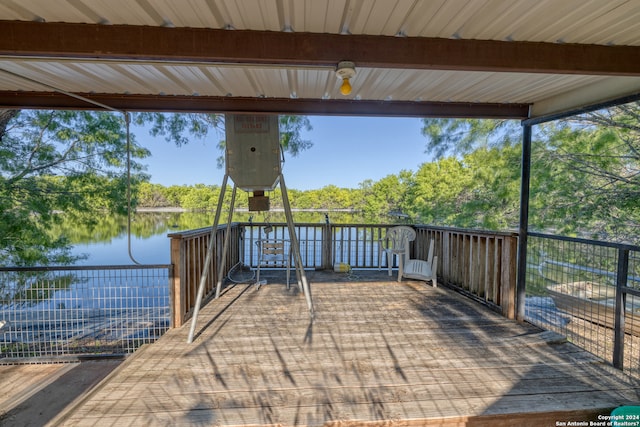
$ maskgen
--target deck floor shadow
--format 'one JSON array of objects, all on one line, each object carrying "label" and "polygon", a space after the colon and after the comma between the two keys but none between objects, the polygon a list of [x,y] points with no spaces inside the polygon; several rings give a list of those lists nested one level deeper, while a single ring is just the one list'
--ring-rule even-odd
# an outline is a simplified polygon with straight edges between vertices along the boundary
[{"label": "deck floor shadow", "polygon": [[554,333],[507,319],[484,306],[442,286],[435,288],[421,281],[397,281],[382,271],[356,271],[349,274],[328,272],[308,272],[316,314],[311,323],[304,296],[294,286],[287,291],[283,275],[265,272],[268,283],[258,289],[250,285],[228,285],[219,299],[209,303],[200,312],[196,338],[192,344],[186,344],[189,325],[170,331],[157,342],[140,349],[74,407],[56,420],[56,424],[72,426],[131,425],[183,426],[324,425],[432,425],[551,426],[559,422],[596,420],[618,406],[639,403],[637,382]]}]

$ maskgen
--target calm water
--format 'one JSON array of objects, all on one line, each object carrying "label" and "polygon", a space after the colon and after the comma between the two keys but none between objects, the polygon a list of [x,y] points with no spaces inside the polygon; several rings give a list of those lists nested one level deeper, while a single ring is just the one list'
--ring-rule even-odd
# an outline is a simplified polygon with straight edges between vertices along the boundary
[{"label": "calm water", "polygon": [[[167,235],[174,232],[212,226],[214,213],[192,212],[165,213],[151,212],[136,214],[132,223],[131,246],[131,252],[135,260],[142,264],[170,264],[170,240]],[[81,233],[85,238],[86,242],[74,244],[73,253],[77,255],[87,255],[86,259],[78,261],[75,265],[123,265],[134,264],[128,253],[128,240],[126,228],[126,218],[121,218],[116,221],[111,221],[107,224],[101,224],[101,228],[92,233],[88,232]],[[313,213],[294,213],[294,222],[317,223],[324,223],[325,217],[323,212]],[[272,223],[286,222],[282,213],[271,213],[266,216],[261,214],[252,216],[255,222],[265,222],[265,218]],[[331,214],[330,219],[334,223],[361,222],[351,214]],[[250,215],[245,213],[234,214],[234,221],[247,221]],[[87,239],[87,234],[93,236]]]},{"label": "calm water", "polygon": [[[130,258],[128,252],[128,240],[126,230],[124,233],[107,241],[74,245],[73,253],[79,255],[87,255],[87,258],[76,263],[76,265],[126,265],[135,263]],[[134,258],[138,263],[145,264],[166,264],[170,263],[170,240],[167,236],[168,232],[161,232],[149,237],[137,237],[132,234],[131,241],[131,252]]]}]

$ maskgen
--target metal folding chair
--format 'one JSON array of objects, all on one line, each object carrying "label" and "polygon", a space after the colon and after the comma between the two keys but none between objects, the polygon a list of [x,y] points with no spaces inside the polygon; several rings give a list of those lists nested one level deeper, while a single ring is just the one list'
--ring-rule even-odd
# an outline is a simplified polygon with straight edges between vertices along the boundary
[{"label": "metal folding chair", "polygon": [[290,241],[285,239],[264,239],[256,241],[258,248],[258,264],[256,278],[256,285],[260,286],[260,275],[262,267],[275,268],[282,268],[286,267],[287,275],[287,290],[290,286],[290,270],[292,258],[291,247]]}]

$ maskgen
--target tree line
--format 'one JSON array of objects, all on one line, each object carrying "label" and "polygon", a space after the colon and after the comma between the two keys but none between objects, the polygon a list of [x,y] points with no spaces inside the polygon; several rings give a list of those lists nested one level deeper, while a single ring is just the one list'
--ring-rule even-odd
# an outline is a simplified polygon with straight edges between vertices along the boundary
[{"label": "tree line", "polygon": [[[520,212],[521,150],[521,123],[513,121],[445,119],[424,119],[422,131],[427,151],[435,155],[435,159],[420,165],[416,171],[403,170],[376,181],[367,179],[356,188],[341,188],[331,185],[321,189],[304,191],[290,190],[292,208],[321,210],[350,209],[359,212],[363,221],[387,223],[401,219],[407,222],[503,231],[517,229]],[[531,230],[617,242],[640,243],[640,104],[636,102],[536,126],[533,134],[529,218]],[[215,209],[220,188],[215,186],[167,187],[144,182],[139,189],[139,206],[179,206],[189,209]],[[279,190],[272,193],[272,206],[281,207]],[[246,207],[246,198],[239,197],[237,206]]]},{"label": "tree line", "polygon": [[[130,183],[135,207],[176,206],[192,210],[215,209],[220,187],[203,185],[164,187],[150,182],[144,171],[144,160],[151,152],[138,144],[134,135],[126,135],[124,117],[115,113],[88,111],[0,110],[0,265],[30,265],[72,262],[68,236],[55,234],[62,217],[90,227],[106,212],[125,213],[127,209],[126,193]],[[425,150],[433,155],[434,160],[421,164],[416,171],[403,170],[376,181],[366,180],[353,189],[330,186],[315,190],[289,190],[293,208],[322,210],[351,209],[360,212],[364,221],[386,223],[405,217],[407,222],[495,230],[513,230],[518,225],[521,163],[521,127],[518,122],[493,120],[423,119],[422,133],[425,138]],[[632,103],[537,126],[533,136],[530,211],[531,229],[612,241],[639,242],[640,206],[640,103]],[[135,123],[148,126],[152,133],[179,145],[220,132],[224,129],[223,116],[214,114],[172,114],[140,113],[133,116]],[[313,143],[302,138],[302,130],[310,128],[309,119],[301,116],[280,116],[281,144],[290,155],[312,148]],[[281,196],[278,189],[270,195],[272,208],[281,207]],[[131,166],[131,182],[123,172],[127,163]],[[246,198],[240,197],[238,207],[246,207]],[[224,151],[224,140],[220,138],[219,148]]]}]

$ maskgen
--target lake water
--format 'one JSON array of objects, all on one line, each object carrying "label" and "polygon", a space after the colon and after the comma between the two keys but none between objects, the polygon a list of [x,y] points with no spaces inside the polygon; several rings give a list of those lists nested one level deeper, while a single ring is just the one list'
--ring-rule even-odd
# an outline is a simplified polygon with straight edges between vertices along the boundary
[{"label": "lake water", "polygon": [[[124,353],[133,351],[138,345],[155,341],[169,326],[169,284],[168,269],[153,269],[136,266],[129,256],[126,218],[105,217],[99,219],[92,229],[83,229],[70,223],[62,226],[63,232],[74,244],[71,253],[87,257],[75,263],[76,267],[95,267],[78,270],[61,270],[41,272],[21,277],[18,271],[4,277],[15,289],[11,300],[0,306],[0,357],[13,357],[54,356],[75,353]],[[167,235],[178,231],[210,227],[213,221],[213,213],[156,213],[136,214],[133,219],[130,244],[133,257],[140,264],[170,264],[170,240]],[[306,213],[293,220],[299,223],[324,223],[324,213],[316,213],[313,218]],[[285,222],[281,215],[271,214],[266,218],[273,224]],[[334,215],[335,222],[353,223],[353,217]],[[234,220],[248,221],[248,215],[234,215]],[[136,268],[94,268],[98,266],[133,266]],[[254,217],[255,222],[264,222],[263,215]]]},{"label": "lake water", "polygon": [[[212,226],[213,220],[213,212],[145,212],[136,214],[132,223],[131,246],[131,252],[135,260],[141,264],[170,264],[170,240],[167,235],[175,232]],[[76,265],[123,265],[134,264],[128,253],[128,240],[126,228],[126,218],[121,218],[116,222],[111,222],[108,226],[110,230],[101,229],[96,235],[110,236],[105,238],[93,237],[90,242],[74,244],[72,251],[75,255],[85,255],[88,257],[76,263]],[[293,212],[294,222],[315,223],[321,224],[325,222],[325,212]],[[265,218],[274,223],[285,223],[284,214],[278,212],[265,214],[253,215],[253,220],[257,222],[265,222]],[[359,222],[355,215],[342,213],[329,214],[333,223],[350,223]],[[234,214],[233,221],[247,221],[251,215],[247,213]]]},{"label": "lake water", "polygon": [[[76,263],[76,265],[123,265],[134,264],[129,256],[128,247],[129,247],[127,233],[124,233],[107,241],[74,245],[72,252],[77,255],[87,255],[87,258]],[[162,232],[148,237],[143,237],[131,236],[131,252],[134,258],[138,263],[145,264],[170,264],[170,240],[167,236],[168,232]]]}]

